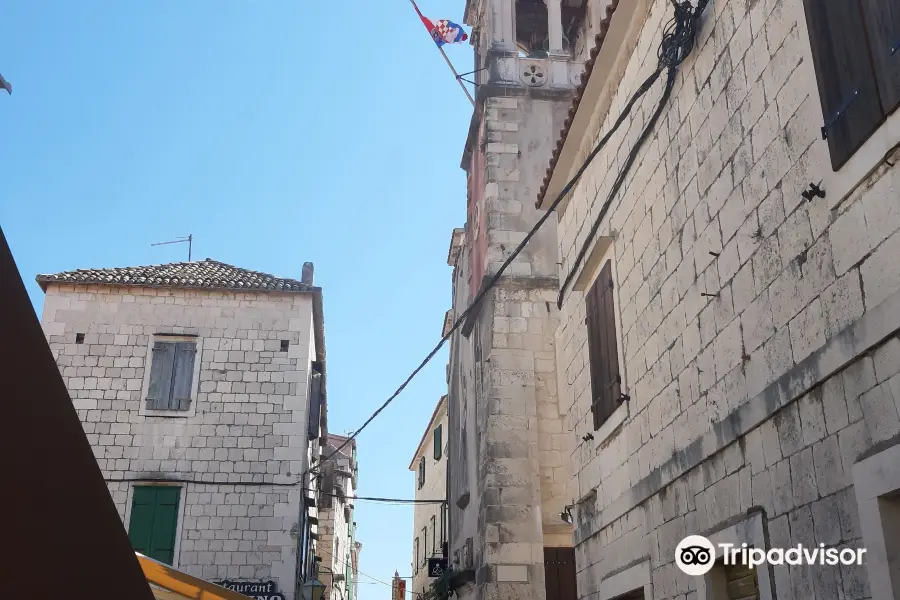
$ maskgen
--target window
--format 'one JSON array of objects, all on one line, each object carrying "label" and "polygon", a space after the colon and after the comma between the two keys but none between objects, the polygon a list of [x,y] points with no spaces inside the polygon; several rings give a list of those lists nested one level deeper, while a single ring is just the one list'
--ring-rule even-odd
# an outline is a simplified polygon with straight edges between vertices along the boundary
[{"label": "window", "polygon": [[195,359],[197,351],[196,341],[177,341],[176,340],[154,339],[152,345],[149,384],[146,397],[146,408],[150,410],[163,410],[186,411],[190,408],[195,377]]},{"label": "window", "polygon": [[[697,579],[697,600],[775,600],[773,596],[773,573],[771,565],[765,564],[752,569],[739,565],[724,565],[724,559],[720,559],[710,571]],[[762,511],[752,509],[746,518],[725,528],[721,529],[706,536],[713,545],[732,544],[734,548],[739,548],[744,544],[752,548],[758,548],[764,551],[768,550],[764,524],[765,515]]]},{"label": "window", "polygon": [[289,340],[281,340],[280,343],[280,351],[282,352],[286,352],[289,350],[290,342]]},{"label": "window", "polygon": [[834,171],[838,170],[878,128],[888,115],[900,105],[900,11],[895,0],[868,0],[864,2],[849,2],[845,0],[804,0],[805,10],[822,109],[825,119],[823,133],[827,138]]},{"label": "window", "polygon": [[895,467],[900,461],[900,445],[894,445],[877,452],[870,450],[853,466],[853,481],[858,510],[862,540],[847,544],[849,548],[866,548],[863,558],[873,598],[900,598],[900,540],[896,534],[900,529],[900,471]]},{"label": "window", "polygon": [[425,459],[423,455],[420,459],[418,470],[418,489],[420,489],[424,486],[425,478]]},{"label": "window", "polygon": [[604,580],[596,600],[648,600],[653,597],[651,583],[649,560],[645,560],[633,566],[608,576]]},{"label": "window", "polygon": [[129,525],[129,539],[135,551],[165,564],[173,565],[180,488],[171,486],[134,486],[133,491],[132,504]]},{"label": "window", "polygon": [[427,562],[427,550],[428,546],[427,541],[428,539],[427,526],[423,527],[422,534],[423,541],[422,554],[422,565],[424,566]]},{"label": "window", "polygon": [[432,535],[433,544],[432,545],[432,555],[434,555],[439,551],[438,545],[439,545],[437,532],[436,529],[436,516],[432,515],[430,520],[430,524]]},{"label": "window", "polygon": [[440,460],[442,456],[442,425],[438,425],[438,427],[434,431],[434,460]]},{"label": "window", "polygon": [[417,537],[414,542],[414,559],[413,570],[414,574],[418,573],[420,561],[419,558],[420,551],[419,542],[421,541]]},{"label": "window", "polygon": [[84,333],[76,333],[75,343],[78,344],[82,344],[84,343],[85,335]]},{"label": "window", "polygon": [[621,398],[621,378],[619,371],[617,336],[615,323],[612,262],[608,260],[603,267],[599,275],[586,294],[586,319],[590,369],[592,399],[591,406],[594,430],[598,429],[612,414],[618,406]]}]

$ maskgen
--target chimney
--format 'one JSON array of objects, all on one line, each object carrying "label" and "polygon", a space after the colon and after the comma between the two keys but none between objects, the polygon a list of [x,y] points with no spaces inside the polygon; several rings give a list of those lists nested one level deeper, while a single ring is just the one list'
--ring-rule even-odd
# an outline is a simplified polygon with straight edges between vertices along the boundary
[{"label": "chimney", "polygon": [[311,285],[313,285],[314,277],[314,264],[311,262],[305,262],[302,268],[301,283]]}]

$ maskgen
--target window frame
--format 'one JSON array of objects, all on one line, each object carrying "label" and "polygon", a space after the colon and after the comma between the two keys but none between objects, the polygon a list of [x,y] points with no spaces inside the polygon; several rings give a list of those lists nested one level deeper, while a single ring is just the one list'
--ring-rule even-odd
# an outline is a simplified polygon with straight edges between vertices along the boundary
[{"label": "window frame", "polygon": [[[831,164],[818,170],[822,188],[827,190],[827,198],[820,200],[831,209],[835,207],[879,166],[884,163],[889,151],[900,143],[900,109],[893,111],[847,160],[836,172]],[[810,96],[817,118],[822,118],[818,125],[823,125],[825,121],[818,84],[819,79],[814,67],[814,57],[812,49],[812,40],[803,3],[790,5],[790,10],[797,10],[796,20],[801,41],[799,48],[802,60],[800,68],[811,68],[816,84],[810,90]],[[813,145],[811,160],[819,165],[831,160],[828,143],[819,136]]]},{"label": "window frame", "polygon": [[895,586],[891,579],[890,547],[883,523],[883,498],[895,496],[900,492],[900,444],[895,444],[858,461],[852,468],[853,484],[856,500],[863,543],[861,547],[865,548],[864,562],[872,598],[892,598],[894,587],[900,588],[900,580]]},{"label": "window frame", "polygon": [[130,525],[134,496],[134,490],[138,487],[173,487],[179,489],[179,504],[177,510],[177,515],[175,536],[175,540],[173,550],[173,562],[171,568],[179,569],[181,543],[183,532],[183,524],[186,507],[186,488],[183,484],[179,484],[164,482],[136,481],[129,484],[128,487],[124,514],[122,515],[123,525],[126,531],[126,535],[130,535]]},{"label": "window frame", "polygon": [[422,528],[423,540],[422,565],[423,567],[427,566],[428,554],[427,547],[428,549],[427,542],[427,524]]},{"label": "window frame", "polygon": [[[199,388],[203,346],[203,339],[198,336],[193,336],[161,334],[154,334],[149,337],[144,362],[143,380],[139,405],[139,415],[146,416],[154,416],[188,418],[195,416],[199,397]],[[196,350],[191,381],[190,403],[187,410],[157,409],[151,409],[147,407],[147,397],[149,390],[153,356],[153,347],[156,342],[174,343],[181,342],[195,343]]]},{"label": "window frame", "polygon": [[414,575],[418,573],[420,567],[419,558],[420,542],[420,538],[416,537],[414,541],[414,552],[413,571]]},{"label": "window frame", "polygon": [[[628,387],[621,320],[621,306],[618,295],[619,282],[614,241],[609,237],[599,237],[595,243],[572,289],[583,292],[584,297],[582,305],[585,311],[585,321],[580,325],[588,329],[587,298],[607,263],[610,263],[611,279],[613,284],[612,295],[613,306],[612,310],[615,330],[616,355],[618,363],[619,383],[619,391],[623,396],[628,394]],[[589,403],[588,409],[591,416],[588,427],[598,444],[607,438],[628,416],[628,402],[622,401],[598,424],[594,418],[594,402],[593,379],[591,372],[590,330],[582,350],[584,361],[591,381],[588,387]]]},{"label": "window frame", "polygon": [[420,459],[417,474],[417,489],[421,490],[424,486],[425,480],[425,458],[423,455]]},{"label": "window frame", "polygon": [[[764,522],[765,513],[760,510],[755,510],[746,517],[738,522],[705,535],[714,546],[724,543],[730,543],[739,549],[744,542],[753,547],[757,547],[766,551],[770,550]],[[715,594],[724,572],[718,564],[703,576],[697,578],[697,600],[720,600]],[[772,565],[766,562],[756,568],[757,582],[759,593],[759,600],[777,600],[774,596],[773,591],[774,575]]]},{"label": "window frame", "polygon": [[642,592],[645,600],[653,599],[653,593],[650,564],[650,560],[645,560],[633,566],[608,576],[602,580],[599,589],[598,600],[615,600]]}]

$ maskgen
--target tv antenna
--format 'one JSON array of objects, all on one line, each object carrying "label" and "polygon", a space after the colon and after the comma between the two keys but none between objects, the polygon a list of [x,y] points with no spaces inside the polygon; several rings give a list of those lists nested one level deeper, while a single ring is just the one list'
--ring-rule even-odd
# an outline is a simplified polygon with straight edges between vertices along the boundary
[{"label": "tv antenna", "polygon": [[192,243],[193,237],[191,233],[186,237],[170,241],[155,243],[151,244],[151,246],[158,246],[171,244],[182,243],[188,243],[188,262],[191,262],[192,248]]}]

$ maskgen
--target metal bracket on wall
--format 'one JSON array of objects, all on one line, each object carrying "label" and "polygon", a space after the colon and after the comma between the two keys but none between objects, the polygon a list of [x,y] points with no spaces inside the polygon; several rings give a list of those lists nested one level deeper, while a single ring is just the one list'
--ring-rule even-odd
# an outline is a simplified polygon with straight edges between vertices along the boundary
[{"label": "metal bracket on wall", "polygon": [[851,96],[834,115],[829,121],[827,121],[821,129],[822,139],[827,139],[827,131],[832,127],[843,117],[845,113],[858,98],[860,90],[858,88],[853,91]]}]

